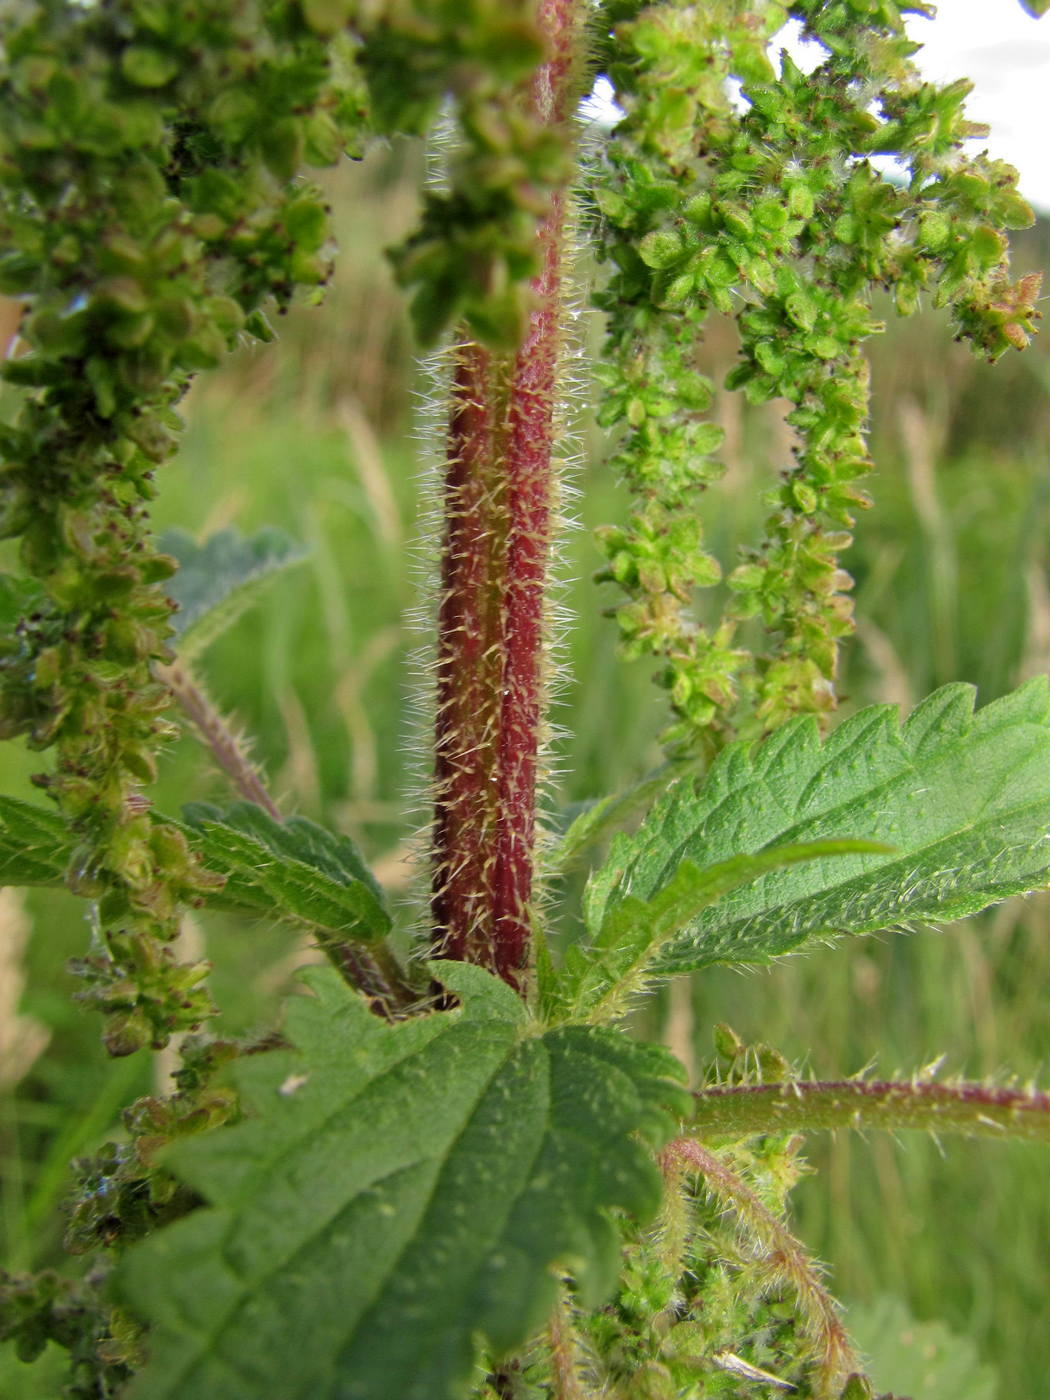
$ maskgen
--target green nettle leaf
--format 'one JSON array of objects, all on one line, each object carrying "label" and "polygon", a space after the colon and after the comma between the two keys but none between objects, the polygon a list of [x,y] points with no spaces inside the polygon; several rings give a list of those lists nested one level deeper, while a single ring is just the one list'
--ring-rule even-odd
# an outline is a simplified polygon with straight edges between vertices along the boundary
[{"label": "green nettle leaf", "polygon": [[921,1396],[923,1400],[994,1400],[1001,1392],[995,1370],[981,1361],[978,1350],[969,1336],[951,1331],[942,1322],[918,1321],[900,1299],[884,1296],[869,1304],[849,1308],[848,1324],[851,1335],[863,1352],[875,1358],[871,1374],[880,1386],[891,1386],[895,1394]]},{"label": "green nettle leaf", "polygon": [[386,936],[392,924],[379,886],[350,838],[330,832],[301,816],[278,822],[254,803],[240,802],[223,809],[207,804],[189,804],[184,810],[192,846],[206,866],[226,875],[226,886],[212,898],[212,903],[303,921],[341,937],[372,940]]},{"label": "green nettle leaf", "polygon": [[589,944],[570,946],[563,971],[553,974],[548,963],[539,962],[540,1002],[547,1019],[587,1017],[592,1020],[609,1019],[626,1011],[628,998],[644,989],[645,977],[667,943],[695,918],[724,895],[754,881],[768,871],[816,859],[866,852],[886,852],[891,848],[860,840],[830,840],[775,847],[752,855],[740,855],[701,870],[689,860],[682,860],[671,879],[647,901],[630,896],[610,908]]},{"label": "green nettle leaf", "polygon": [[217,532],[200,545],[189,535],[176,529],[162,534],[159,547],[179,560],[179,570],[168,586],[169,593],[180,606],[172,621],[177,635],[176,646],[180,659],[188,662],[201,653],[245,612],[280,573],[304,560],[307,552],[279,529],[267,528],[246,539],[233,529]]},{"label": "green nettle leaf", "polygon": [[[353,841],[298,816],[279,823],[253,803],[243,802],[222,808],[208,804],[189,804],[185,809],[185,825],[160,816],[160,823],[182,828],[195,855],[210,869],[225,876],[225,885],[202,894],[209,905],[251,915],[309,923],[320,934],[371,941],[384,937],[392,926],[383,893]],[[72,831],[56,812],[11,798],[0,797],[0,884],[54,886],[62,885],[76,844]]]},{"label": "green nettle leaf", "polygon": [[54,811],[0,795],[0,885],[23,886],[53,886],[61,884],[72,852],[73,842],[66,822]]},{"label": "green nettle leaf", "polygon": [[482,969],[443,962],[431,967],[463,1006],[393,1024],[381,1021],[327,968],[303,974],[314,995],[288,1003],[286,1033],[295,1050],[242,1059],[235,1072],[250,1117],[238,1126],[174,1147],[165,1160],[209,1205],[132,1249],[119,1271],[118,1288],[128,1303],[152,1322],[150,1361],[126,1391],[126,1400],[302,1400],[451,1399],[468,1394],[481,1338],[497,1355],[521,1345],[541,1326],[556,1297],[555,1269],[569,1270],[587,1307],[602,1303],[614,1286],[619,1265],[619,1237],[609,1211],[625,1210],[642,1222],[652,1217],[661,1199],[661,1179],[649,1149],[668,1139],[689,1098],[671,1079],[682,1071],[666,1050],[634,1043],[618,1032],[573,1026],[539,1033],[515,993]]},{"label": "green nettle leaf", "polygon": [[786,845],[854,838],[884,842],[886,849],[772,870],[691,918],[655,961],[660,973],[683,972],[720,962],[760,963],[835,934],[858,934],[962,917],[1006,897],[1046,886],[1050,875],[1050,693],[1042,676],[974,713],[975,688],[961,684],[946,685],[925,700],[900,727],[894,705],[869,706],[845,722],[822,744],[813,718],[794,719],[756,748],[742,742],[727,746],[704,780],[683,779],[657,804],[634,836],[616,838],[607,865],[590,880],[586,898],[587,926],[602,931],[628,901],[652,901],[676,881],[684,861],[702,867]]}]

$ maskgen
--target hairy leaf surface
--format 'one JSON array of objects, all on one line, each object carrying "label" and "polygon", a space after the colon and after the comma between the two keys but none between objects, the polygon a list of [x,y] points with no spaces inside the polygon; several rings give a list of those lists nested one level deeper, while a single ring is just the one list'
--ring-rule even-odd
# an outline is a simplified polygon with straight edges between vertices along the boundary
[{"label": "hairy leaf surface", "polygon": [[342,936],[368,940],[385,936],[392,924],[379,887],[352,840],[331,832],[300,816],[279,823],[254,803],[240,802],[223,809],[205,804],[190,804],[184,809],[194,848],[206,866],[226,875],[226,886],[212,899],[213,903],[298,919]]},{"label": "hairy leaf surface", "polygon": [[541,1325],[555,1298],[554,1267],[570,1269],[588,1306],[600,1303],[614,1286],[619,1264],[618,1234],[608,1211],[621,1208],[644,1220],[655,1212],[662,1192],[659,1172],[636,1131],[658,1146],[669,1137],[689,1097],[667,1077],[681,1072],[670,1054],[607,1030],[568,1027],[537,1034],[517,996],[490,974],[464,964],[440,963],[433,970],[462,1001],[463,1007],[391,1025],[372,1016],[329,968],[303,974],[315,996],[289,1002],[286,1032],[296,1050],[244,1059],[236,1073],[251,1117],[239,1126],[177,1146],[166,1160],[210,1205],[133,1249],[121,1270],[120,1291],[153,1322],[151,1361],[127,1391],[127,1400],[326,1400],[451,1400],[469,1391],[479,1335],[497,1354],[520,1345]]},{"label": "hairy leaf surface", "polygon": [[866,839],[883,843],[894,852],[838,856],[769,872],[693,917],[657,961],[661,972],[687,971],[719,962],[762,963],[815,939],[959,918],[1005,897],[1045,886],[1050,880],[1050,703],[1045,679],[1039,678],[974,713],[974,688],[959,683],[943,687],[918,706],[901,727],[895,706],[873,705],[847,720],[822,744],[814,719],[792,720],[759,746],[729,745],[703,781],[684,779],[656,804],[637,833],[614,842],[608,863],[588,884],[587,927],[599,931],[628,899],[650,900],[671,883],[684,860],[700,867],[778,846],[830,839]]},{"label": "hairy leaf surface", "polygon": [[0,885],[30,885],[51,886],[61,885],[74,845],[67,824],[55,810],[43,808],[10,797],[0,796]]},{"label": "hairy leaf surface", "polygon": [[281,572],[305,559],[306,551],[278,528],[267,528],[246,539],[233,529],[219,531],[200,545],[187,533],[175,529],[161,536],[160,546],[179,561],[180,569],[167,586],[170,594],[181,607],[171,621],[177,635],[176,648],[182,661],[190,661],[204,650],[248,609]]},{"label": "hairy leaf surface", "polygon": [[696,917],[724,895],[755,880],[768,871],[818,858],[889,849],[866,841],[827,841],[779,846],[751,855],[735,856],[700,871],[688,858],[680,863],[671,879],[647,901],[630,896],[611,907],[591,942],[569,947],[564,968],[556,973],[547,958],[537,960],[541,1006],[548,1020],[583,1017],[600,1022],[625,1013],[631,997],[644,989],[645,980],[666,944]]},{"label": "hairy leaf surface", "polygon": [[[182,827],[193,849],[207,867],[227,877],[224,887],[206,895],[207,904],[240,912],[307,923],[341,937],[372,940],[385,936],[392,923],[380,888],[351,839],[329,831],[300,816],[279,823],[254,804],[242,801],[227,808],[193,803],[185,809],[187,824]],[[62,885],[75,846],[72,831],[56,811],[0,796],[0,880],[1,884],[57,886]]]}]

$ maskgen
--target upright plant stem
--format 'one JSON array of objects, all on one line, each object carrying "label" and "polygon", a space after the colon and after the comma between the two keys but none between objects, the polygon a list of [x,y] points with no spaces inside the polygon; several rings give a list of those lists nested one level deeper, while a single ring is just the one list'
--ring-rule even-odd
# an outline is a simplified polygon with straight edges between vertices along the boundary
[{"label": "upright plant stem", "polygon": [[[559,353],[565,194],[558,191],[538,232],[540,270],[533,283],[533,307],[517,354],[502,357],[473,343],[460,346],[456,353],[443,506],[445,519],[438,626],[434,844],[432,909],[436,943],[445,956],[487,966],[520,991],[528,962],[534,861],[536,784],[542,725],[545,593],[555,489],[552,467],[553,421]],[[539,20],[549,40],[549,59],[538,72],[528,99],[546,122],[567,129],[574,95],[574,39],[578,0],[540,0]]]},{"label": "upright plant stem", "polygon": [[457,350],[444,493],[445,534],[442,544],[441,589],[438,629],[433,895],[432,910],[441,951],[449,957],[487,963],[496,880],[494,838],[499,819],[499,730],[502,684],[502,585],[505,574],[506,519],[505,492],[500,470],[504,452],[502,416],[504,394],[495,395],[497,376],[491,353],[473,344]]},{"label": "upright plant stem", "polygon": [[[259,806],[277,823],[285,820],[252,763],[244,745],[183,664],[176,661],[169,664],[155,662],[154,674],[167,686],[241,797]],[[348,982],[364,993],[377,1013],[392,1019],[417,1000],[417,993],[408,983],[394,955],[382,943],[368,949],[334,937],[319,939],[322,949]]]},{"label": "upright plant stem", "polygon": [[504,602],[504,645],[499,746],[499,817],[496,853],[495,919],[496,969],[503,977],[523,967],[528,957],[529,931],[527,912],[532,890],[538,745],[540,741],[545,599],[554,485],[552,469],[552,419],[558,351],[564,198],[556,195],[552,211],[540,234],[545,265],[537,284],[537,306],[516,366],[510,405],[510,438],[506,464],[508,533]]}]

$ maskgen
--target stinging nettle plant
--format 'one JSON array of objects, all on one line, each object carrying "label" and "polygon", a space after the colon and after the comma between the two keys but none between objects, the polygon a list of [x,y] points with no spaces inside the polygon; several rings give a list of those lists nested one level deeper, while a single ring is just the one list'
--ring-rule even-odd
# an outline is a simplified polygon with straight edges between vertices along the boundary
[{"label": "stinging nettle plant", "polygon": [[[817,1269],[784,1221],[805,1132],[837,1126],[1050,1140],[1050,1096],[982,1083],[808,1079],[720,1026],[715,1058],[693,1087],[670,1052],[627,1035],[623,1018],[656,983],[717,964],[760,964],[831,938],[940,922],[1050,884],[1050,693],[1042,678],[976,711],[971,686],[945,685],[905,717],[880,704],[835,722],[837,652],[853,626],[844,552],[866,497],[868,378],[862,343],[881,329],[872,302],[887,291],[903,316],[929,298],[979,354],[993,360],[1032,334],[1039,277],[1010,278],[1004,231],[1032,221],[1010,166],[967,150],[966,81],[939,88],[919,79],[901,15],[933,10],[886,0],[659,0],[198,0],[10,0],[0,7],[0,291],[24,303],[19,345],[2,369],[18,409],[0,428],[2,534],[18,543],[1,583],[0,730],[51,758],[36,780],[47,802],[0,801],[0,875],[7,884],[66,885],[90,904],[92,943],[74,969],[115,1057],[179,1043],[178,1092],[129,1106],[126,1138],[81,1167],[66,1234],[74,1252],[99,1251],[86,1279],[4,1275],[0,1331],[30,1360],[52,1339],[71,1350],[70,1395],[175,1400],[804,1396],[860,1400],[874,1392]],[[423,347],[442,344],[448,400],[434,639],[430,886],[408,942],[352,841],[280,809],[191,669],[201,651],[297,553],[282,535],[153,538],[148,509],[179,442],[178,403],[192,380],[241,342],[271,340],[270,310],[318,298],[331,272],[329,212],[308,174],[393,134],[421,136],[444,129],[442,177],[426,190],[420,226],[392,256]],[[588,246],[607,339],[592,372],[630,514],[599,535],[625,655],[652,658],[671,707],[666,766],[631,792],[601,799],[556,830],[537,814],[549,664],[549,560],[561,486],[565,375],[582,373],[568,324]],[[204,905],[308,926],[332,965],[307,971],[274,1036],[252,1045],[208,1037],[207,964],[181,964],[172,950],[182,912]],[[741,350],[727,385],[754,403],[786,399],[796,446],[768,497],[764,537],[742,547],[727,576],[702,539],[721,437],[695,354],[711,312],[734,318]],[[233,801],[162,817],[147,796],[179,707],[231,779]],[[567,947],[543,887],[607,846],[586,882],[582,934]],[[584,149],[576,112],[599,74],[610,80],[622,115]],[[774,37],[792,19],[820,59],[804,74]],[[696,621],[697,590],[722,589],[719,621]]]}]

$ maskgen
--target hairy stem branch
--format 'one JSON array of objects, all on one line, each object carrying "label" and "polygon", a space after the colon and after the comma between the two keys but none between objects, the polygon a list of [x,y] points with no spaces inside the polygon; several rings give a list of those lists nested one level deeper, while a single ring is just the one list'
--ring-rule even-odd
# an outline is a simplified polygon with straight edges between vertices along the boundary
[{"label": "hairy stem branch", "polygon": [[183,664],[176,661],[170,664],[154,663],[154,673],[168,688],[240,796],[260,806],[277,822],[283,819],[250,760],[241,741]]},{"label": "hairy stem branch", "polygon": [[[186,668],[177,661],[171,664],[155,663],[154,674],[167,686],[241,797],[259,806],[278,823],[283,817],[249,758],[244,745]],[[329,938],[319,940],[321,948],[348,982],[367,997],[378,1014],[391,1019],[418,1001],[418,995],[408,982],[397,960],[382,944],[369,949],[344,941]]]},{"label": "hairy stem branch", "polygon": [[971,1083],[942,1084],[917,1081],[848,1081],[790,1082],[756,1086],[713,1087],[697,1093],[696,1131],[705,1138],[741,1139],[759,1134],[839,1128],[898,1130],[905,1129],[1050,1143],[1050,1094]]},{"label": "hairy stem branch", "polygon": [[[436,943],[445,956],[485,965],[520,990],[529,958],[535,831],[535,798],[542,714],[545,589],[555,489],[552,468],[553,415],[560,342],[565,195],[557,190],[538,232],[540,270],[533,283],[533,307],[522,344],[514,356],[503,357],[472,343],[456,350],[444,499],[445,518],[438,625],[434,843],[432,910]],[[534,81],[529,100],[547,123],[565,129],[572,109],[577,0],[542,0],[539,19],[549,40],[549,57]]]},{"label": "hairy stem branch", "polygon": [[673,1140],[664,1151],[665,1158],[703,1176],[707,1189],[736,1216],[744,1233],[765,1252],[770,1285],[786,1284],[795,1291],[817,1353],[818,1395],[830,1395],[848,1372],[857,1368],[857,1361],[833,1299],[825,1288],[814,1265],[801,1244],[740,1177],[719,1158],[696,1141],[685,1137]]},{"label": "hairy stem branch", "polygon": [[321,949],[349,984],[361,992],[368,999],[374,1012],[386,1019],[393,1021],[420,1002],[420,995],[408,982],[398,961],[386,946],[378,944],[366,949],[349,941],[319,940]]},{"label": "hairy stem branch", "polygon": [[588,1400],[579,1375],[576,1337],[573,1325],[572,1304],[563,1288],[548,1324],[548,1337],[550,1348],[552,1390],[553,1400]]}]

